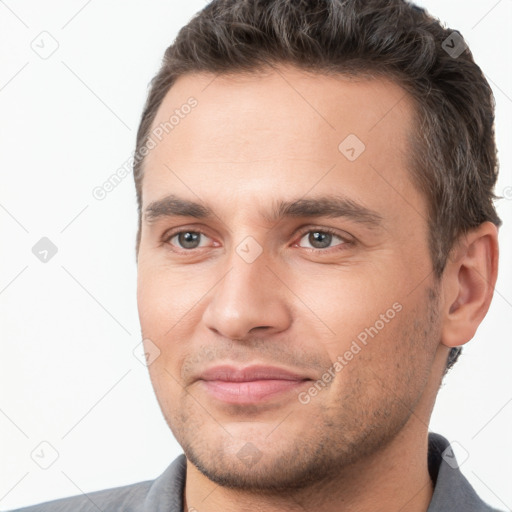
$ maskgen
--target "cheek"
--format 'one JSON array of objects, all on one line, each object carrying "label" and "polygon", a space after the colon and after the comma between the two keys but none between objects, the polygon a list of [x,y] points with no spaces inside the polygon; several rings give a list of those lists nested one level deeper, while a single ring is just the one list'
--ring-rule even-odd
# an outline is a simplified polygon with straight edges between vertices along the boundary
[{"label": "cheek", "polygon": [[[313,282],[309,279],[300,290],[305,303],[311,307],[322,323],[311,317],[319,326],[326,325],[329,329],[321,337],[322,347],[332,364],[323,376],[329,381],[334,373],[334,387],[341,393],[358,393],[369,396],[377,396],[397,390],[406,395],[417,393],[427,375],[431,357],[435,350],[432,333],[434,328],[428,311],[426,298],[417,294],[411,296],[408,284],[397,279],[391,279],[388,273],[367,273],[364,277],[348,270],[335,280],[315,278],[316,287],[310,287]],[[315,350],[319,350],[318,337],[314,342]],[[361,388],[358,392],[354,389],[357,385]]]},{"label": "cheek", "polygon": [[368,396],[381,397],[388,395],[394,400],[408,404],[412,403],[419,397],[427,383],[436,346],[434,333],[435,327],[432,323],[425,305],[407,302],[402,299],[400,307],[392,319],[391,309],[383,318],[389,317],[388,323],[375,322],[370,329],[365,329],[363,333],[368,334],[366,343],[359,354],[357,364],[354,368],[358,378],[368,388],[366,392]]},{"label": "cheek", "polygon": [[[398,322],[403,307],[399,299],[401,295],[394,280],[386,280],[382,272],[373,272],[366,265],[363,271],[355,268],[326,268],[322,274],[316,272],[314,277],[296,279],[293,289],[308,307],[310,312],[305,310],[308,326],[318,325],[317,335],[322,331],[322,342],[332,362],[352,348],[353,352],[358,352],[357,346],[352,343],[357,342],[362,348],[373,339],[382,339],[386,337],[391,325]],[[347,354],[348,359],[352,356]]]},{"label": "cheek", "polygon": [[170,340],[189,325],[191,319],[198,316],[201,305],[201,299],[205,294],[205,284],[190,276],[190,272],[174,272],[168,269],[153,269],[149,271],[139,270],[137,292],[137,301],[139,315],[143,336],[156,340]]},{"label": "cheek", "polygon": [[[364,335],[352,337],[344,343],[343,349],[331,354],[331,360],[335,362],[331,370],[335,375],[330,393],[325,396],[328,409],[337,410],[342,409],[344,414],[372,425],[378,416],[397,415],[401,416],[407,413],[407,408],[416,402],[424,387],[425,366],[420,357],[408,348],[409,329],[405,317],[400,318],[401,312],[380,330],[365,328],[360,332]],[[405,410],[401,404],[406,404]]]},{"label": "cheek", "polygon": [[179,412],[178,407],[182,399],[181,395],[183,391],[185,383],[181,380],[180,369],[184,357],[183,348],[168,335],[167,338],[158,339],[154,336],[149,336],[145,333],[146,345],[148,337],[151,341],[150,342],[153,358],[147,366],[152,386],[161,409],[168,422],[172,421]]},{"label": "cheek", "polygon": [[142,335],[143,339],[149,340],[150,350],[158,354],[147,368],[153,385],[163,401],[167,396],[178,396],[182,389],[182,382],[180,370],[183,362],[190,354],[189,342],[194,338],[194,332],[198,328],[201,312],[201,299],[205,293],[204,289],[187,276],[169,270],[152,267],[150,271],[140,269],[137,290],[137,302]]}]

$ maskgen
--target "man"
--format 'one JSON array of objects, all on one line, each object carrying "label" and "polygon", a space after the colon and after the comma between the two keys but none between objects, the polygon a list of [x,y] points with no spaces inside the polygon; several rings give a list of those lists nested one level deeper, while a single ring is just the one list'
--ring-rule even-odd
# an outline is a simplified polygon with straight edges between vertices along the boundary
[{"label": "man", "polygon": [[153,81],[138,133],[134,172],[139,209],[137,245],[139,313],[151,380],[165,419],[184,451],[157,480],[54,501],[22,510],[29,511],[297,511],[492,511],[476,494],[459,469],[447,439],[427,429],[441,379],[487,314],[497,276],[499,219],[493,205],[497,169],[492,92],[459,34],[443,27],[424,11],[401,0],[317,0],[221,0],[211,2],[181,30]]}]

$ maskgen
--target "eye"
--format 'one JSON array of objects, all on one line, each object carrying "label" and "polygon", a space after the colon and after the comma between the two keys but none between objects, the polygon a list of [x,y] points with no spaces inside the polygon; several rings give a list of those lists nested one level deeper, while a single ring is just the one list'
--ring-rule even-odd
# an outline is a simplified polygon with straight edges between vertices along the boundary
[{"label": "eye", "polygon": [[[341,249],[348,245],[353,245],[354,242],[347,237],[342,236],[335,231],[328,228],[316,229],[310,228],[301,232],[298,246],[315,251],[328,252],[324,249],[330,249],[339,247]],[[201,248],[208,247],[208,237],[203,231],[182,229],[181,231],[177,231],[164,235],[162,241],[167,244],[171,245],[172,250],[186,252]],[[309,245],[309,247],[301,244],[302,239]],[[339,243],[332,245],[337,239]],[[214,246],[219,244],[214,243]]]},{"label": "eye", "polygon": [[[206,235],[200,231],[182,230],[183,231],[176,232],[164,237],[163,241],[179,248],[187,250],[200,248],[206,246],[201,244],[201,237],[206,237]],[[176,243],[172,243],[172,239],[176,239]]]},{"label": "eye", "polygon": [[348,238],[343,237],[332,230],[325,228],[322,229],[310,229],[302,233],[298,244],[300,247],[300,240],[301,242],[304,238],[310,246],[305,248],[316,250],[328,249],[332,248],[331,243],[337,239],[342,242],[333,247],[348,245],[352,243]]}]

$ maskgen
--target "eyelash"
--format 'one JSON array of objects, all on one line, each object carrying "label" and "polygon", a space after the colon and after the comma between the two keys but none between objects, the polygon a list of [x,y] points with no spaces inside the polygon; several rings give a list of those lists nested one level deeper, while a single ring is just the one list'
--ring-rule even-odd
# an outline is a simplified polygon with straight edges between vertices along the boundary
[{"label": "eyelash", "polygon": [[[343,243],[338,244],[338,246],[331,247],[324,249],[319,249],[304,247],[300,247],[309,251],[320,253],[329,253],[337,250],[339,251],[346,250],[346,246],[353,246],[355,242],[347,237],[345,237],[335,230],[330,228],[318,228],[306,227],[298,232],[295,236],[299,236],[299,242],[305,234],[312,232],[318,232],[331,235],[341,239]],[[169,240],[182,233],[188,232],[201,234],[206,237],[209,237],[205,232],[198,228],[190,229],[185,229],[181,228],[166,234],[161,238],[163,243],[171,245]],[[179,249],[171,248],[170,250],[178,254],[183,254],[190,253],[201,248],[189,249]]]}]

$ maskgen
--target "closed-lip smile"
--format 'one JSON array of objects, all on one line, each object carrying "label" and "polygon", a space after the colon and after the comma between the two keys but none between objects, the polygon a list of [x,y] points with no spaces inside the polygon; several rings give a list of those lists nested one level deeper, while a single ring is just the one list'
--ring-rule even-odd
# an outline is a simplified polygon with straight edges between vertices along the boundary
[{"label": "closed-lip smile", "polygon": [[271,399],[296,390],[312,379],[305,375],[289,370],[273,366],[257,365],[242,367],[237,367],[229,365],[220,365],[211,367],[201,373],[197,379],[211,396],[226,403],[237,404],[252,404]]}]

